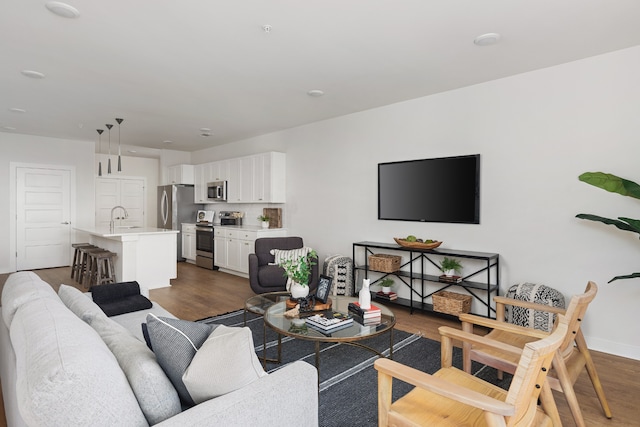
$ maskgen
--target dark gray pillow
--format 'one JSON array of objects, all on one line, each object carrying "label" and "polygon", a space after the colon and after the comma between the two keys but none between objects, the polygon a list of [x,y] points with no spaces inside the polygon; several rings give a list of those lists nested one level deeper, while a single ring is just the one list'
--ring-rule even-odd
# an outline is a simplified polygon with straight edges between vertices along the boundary
[{"label": "dark gray pillow", "polygon": [[152,314],[147,314],[147,329],[152,347],[158,362],[170,380],[184,403],[189,406],[195,405],[182,380],[182,376],[190,364],[197,351],[207,339],[215,326],[182,320],[156,316]]}]

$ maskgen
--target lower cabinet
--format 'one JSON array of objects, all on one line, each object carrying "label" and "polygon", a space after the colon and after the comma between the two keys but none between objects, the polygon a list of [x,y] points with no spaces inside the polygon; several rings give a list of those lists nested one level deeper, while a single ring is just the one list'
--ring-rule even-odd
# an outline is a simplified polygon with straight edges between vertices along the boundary
[{"label": "lower cabinet", "polygon": [[234,274],[245,276],[249,274],[248,261],[248,255],[254,252],[255,240],[262,237],[277,237],[286,236],[286,230],[282,229],[265,229],[249,228],[227,227],[221,226],[219,227],[214,227],[214,264],[221,269]]},{"label": "lower cabinet", "polygon": [[182,257],[186,259],[187,261],[195,263],[196,255],[196,241],[195,224],[182,224]]}]

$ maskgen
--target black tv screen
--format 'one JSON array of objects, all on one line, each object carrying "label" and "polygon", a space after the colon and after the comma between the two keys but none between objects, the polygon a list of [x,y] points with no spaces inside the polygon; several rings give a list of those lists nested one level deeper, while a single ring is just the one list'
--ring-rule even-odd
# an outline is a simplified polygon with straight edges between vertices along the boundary
[{"label": "black tv screen", "polygon": [[473,155],[382,163],[378,163],[378,220],[398,220],[430,222],[479,224],[480,202],[479,198],[480,154]]}]

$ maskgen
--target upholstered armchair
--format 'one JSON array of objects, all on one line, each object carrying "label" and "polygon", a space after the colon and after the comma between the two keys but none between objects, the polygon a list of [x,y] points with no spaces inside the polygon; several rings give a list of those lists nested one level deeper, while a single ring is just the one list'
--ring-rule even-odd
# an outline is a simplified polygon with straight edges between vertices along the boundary
[{"label": "upholstered armchair", "polygon": [[[271,249],[288,250],[298,249],[304,247],[303,240],[301,237],[273,237],[269,238],[258,238],[255,242],[255,253],[249,254],[249,277],[250,285],[253,291],[258,294],[270,292],[286,291],[287,278],[283,268],[274,264],[275,260],[275,256],[271,253]],[[312,267],[312,272],[309,283],[310,292],[314,291],[317,286],[319,270],[318,267],[318,259]]]}]

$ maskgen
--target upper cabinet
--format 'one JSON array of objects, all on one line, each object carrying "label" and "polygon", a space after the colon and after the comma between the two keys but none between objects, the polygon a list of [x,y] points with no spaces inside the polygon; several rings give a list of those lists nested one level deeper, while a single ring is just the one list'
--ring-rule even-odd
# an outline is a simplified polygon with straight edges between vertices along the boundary
[{"label": "upper cabinet", "polygon": [[188,184],[193,185],[195,182],[194,175],[195,173],[193,165],[177,165],[173,166],[167,167],[167,174],[164,181],[164,185],[177,184]]},{"label": "upper cabinet", "polygon": [[227,189],[228,203],[284,203],[286,199],[286,154],[274,152],[265,153],[198,165],[194,167],[195,183],[195,203],[207,203],[206,190],[208,182],[225,180],[228,182]]}]

